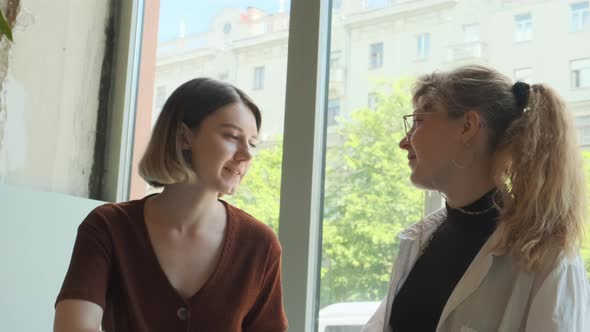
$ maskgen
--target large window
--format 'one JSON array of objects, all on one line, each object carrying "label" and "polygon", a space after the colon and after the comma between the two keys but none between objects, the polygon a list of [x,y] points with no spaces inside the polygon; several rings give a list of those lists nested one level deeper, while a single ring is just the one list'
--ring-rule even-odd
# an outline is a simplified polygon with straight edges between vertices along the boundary
[{"label": "large window", "polygon": [[[216,10],[203,10],[208,4],[190,1],[190,8],[182,7],[176,12],[197,14],[186,19],[183,36],[177,33],[182,14],[171,15],[169,9],[179,4],[162,2],[155,87],[166,86],[167,94],[184,81],[195,76],[217,77],[241,87],[259,104],[263,112],[262,143],[251,170],[237,196],[227,199],[278,230],[283,250],[284,301],[292,331],[358,331],[386,295],[392,266],[399,244],[396,234],[441,205],[440,197],[433,193],[424,193],[410,185],[406,153],[397,147],[403,131],[401,115],[411,113],[411,86],[418,75],[470,63],[483,63],[501,70],[512,79],[549,83],[570,105],[589,105],[590,97],[582,88],[588,86],[590,52],[580,45],[570,44],[557,48],[546,48],[570,36],[583,39],[589,28],[572,35],[568,29],[549,29],[551,22],[537,21],[538,28],[552,33],[536,36],[540,43],[527,43],[531,53],[545,55],[521,57],[522,46],[511,42],[532,39],[532,9],[537,17],[550,17],[558,5],[567,14],[571,4],[558,0],[529,2],[513,1],[503,6],[486,6],[470,1],[376,1],[342,0],[336,3],[337,14],[326,15],[323,1],[292,1],[276,1],[253,0],[243,3],[236,0],[231,7],[219,5]],[[587,140],[586,125],[578,124],[583,149]],[[584,244],[584,257],[590,270],[590,245]],[[587,169],[590,175],[590,152],[584,152]],[[581,109],[575,116],[589,116],[590,109]],[[208,23],[197,28],[196,21]],[[289,25],[294,28],[289,39]],[[368,65],[380,70],[366,70]]]},{"label": "large window", "polygon": [[[503,71],[509,77],[552,85],[574,112],[588,182],[590,178],[590,40],[588,0],[480,1],[418,0],[332,0],[336,13],[330,16],[329,0],[119,1],[125,20],[112,22],[108,1],[58,1],[62,9],[75,4],[76,11],[51,10],[31,0],[16,21],[32,16],[29,28],[19,30],[14,44],[4,43],[10,56],[0,107],[0,181],[3,187],[22,186],[50,192],[52,198],[64,202],[64,194],[115,201],[141,197],[153,190],[137,175],[137,161],[143,152],[155,118],[174,89],[189,79],[205,76],[227,81],[245,90],[262,109],[263,119],[260,144],[250,172],[236,196],[224,197],[278,231],[283,249],[283,285],[285,306],[292,331],[358,331],[386,295],[391,269],[399,244],[396,233],[442,205],[438,195],[417,190],[409,183],[406,154],[397,147],[403,131],[401,115],[411,113],[410,88],[417,75],[470,63],[483,63]],[[44,218],[29,218],[27,207],[47,206],[49,201],[37,193],[26,193],[24,209],[2,209],[2,233],[10,250],[4,250],[8,263],[26,263],[30,261],[14,254],[38,235],[40,244],[49,238],[62,244],[58,257],[34,249],[53,248],[52,243],[29,250],[39,259],[32,266],[44,271],[43,292],[20,293],[29,305],[4,306],[16,327],[34,312],[41,312],[39,319],[51,324],[46,304],[26,296],[35,293],[51,299],[65,272],[67,253],[71,248],[76,226],[96,201],[76,207],[81,201],[36,210],[65,213],[48,227],[58,237],[47,236],[47,223],[31,224]],[[26,279],[35,273],[16,273],[14,290],[38,285]],[[590,236],[582,244],[582,256],[590,272]],[[51,40],[44,49],[44,62],[34,58],[40,40]],[[535,15],[536,41],[519,45],[512,42],[531,40]],[[388,46],[386,54],[383,47],[367,48],[376,41]],[[380,70],[366,70],[373,58]],[[103,32],[115,28],[119,39]],[[23,218],[22,228],[9,211]],[[103,70],[104,64],[113,64],[112,72]],[[76,31],[77,38],[63,31]],[[19,306],[19,316],[10,313]]]},{"label": "large window", "polygon": [[[356,331],[368,319],[387,292],[393,260],[399,244],[396,234],[434,209],[441,207],[440,197],[432,193],[424,193],[410,185],[406,154],[398,146],[403,130],[401,115],[412,113],[411,86],[417,75],[471,63],[484,63],[500,70],[510,78],[531,83],[545,82],[553,87],[569,102],[590,101],[590,94],[573,96],[563,68],[569,68],[572,54],[579,54],[581,46],[572,44],[560,49],[547,49],[545,45],[554,44],[570,35],[567,29],[537,37],[541,43],[526,45],[534,48],[531,54],[546,54],[542,57],[519,57],[520,46],[511,42],[510,26],[503,33],[483,33],[497,30],[505,22],[514,20],[514,41],[524,41],[532,39],[531,5],[526,2],[512,2],[503,9],[468,1],[442,4],[426,1],[395,1],[377,11],[370,8],[341,6],[338,17],[332,17],[331,48],[338,49],[348,66],[340,106],[340,121],[331,127],[333,134],[327,136],[323,192],[322,239],[320,282],[319,331]],[[367,71],[362,69],[366,60],[365,40],[381,40],[394,50],[383,57],[388,66],[367,76]],[[572,78],[578,88],[584,86],[590,61],[583,59],[571,62]],[[555,1],[535,1],[535,12],[540,16],[551,15],[557,5],[567,12],[569,3]],[[582,144],[590,144],[590,132],[585,123],[579,125]],[[346,322],[332,327],[326,320],[335,320],[335,316]],[[436,46],[432,45],[431,34],[436,30]],[[590,252],[586,252],[586,260],[590,265]],[[439,47],[451,53],[439,52]],[[586,163],[590,167],[590,152]],[[549,26],[552,22],[538,22]],[[429,61],[415,61],[426,57]],[[474,15],[463,15],[466,10]]]}]

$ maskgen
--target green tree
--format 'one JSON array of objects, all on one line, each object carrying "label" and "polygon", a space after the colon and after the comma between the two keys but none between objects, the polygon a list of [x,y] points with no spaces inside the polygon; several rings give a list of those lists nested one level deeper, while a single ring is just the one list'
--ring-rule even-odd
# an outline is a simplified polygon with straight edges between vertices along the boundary
[{"label": "green tree", "polygon": [[231,203],[243,209],[250,214],[270,226],[276,232],[278,232],[280,197],[281,171],[282,159],[282,140],[279,139],[269,146],[260,149],[254,158],[252,165],[237,194],[229,199]]},{"label": "green tree", "polygon": [[353,111],[347,119],[339,119],[337,135],[339,143],[328,149],[326,163],[325,202],[323,228],[323,247],[321,277],[321,307],[327,304],[345,301],[355,301],[380,300],[386,292],[392,265],[392,258],[398,247],[396,234],[408,225],[420,220],[423,203],[421,191],[414,189],[409,180],[410,171],[407,162],[407,153],[399,148],[398,144],[404,134],[401,115],[412,113],[408,81],[401,80],[391,84],[383,84],[378,99],[378,106],[375,110],[364,108]]}]

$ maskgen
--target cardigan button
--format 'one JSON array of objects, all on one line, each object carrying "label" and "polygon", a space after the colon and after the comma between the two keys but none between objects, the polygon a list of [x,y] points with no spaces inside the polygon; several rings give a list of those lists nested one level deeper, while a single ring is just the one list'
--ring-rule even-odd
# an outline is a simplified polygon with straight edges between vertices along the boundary
[{"label": "cardigan button", "polygon": [[184,307],[182,307],[177,310],[177,316],[180,320],[184,321],[188,319],[189,313],[188,309]]}]

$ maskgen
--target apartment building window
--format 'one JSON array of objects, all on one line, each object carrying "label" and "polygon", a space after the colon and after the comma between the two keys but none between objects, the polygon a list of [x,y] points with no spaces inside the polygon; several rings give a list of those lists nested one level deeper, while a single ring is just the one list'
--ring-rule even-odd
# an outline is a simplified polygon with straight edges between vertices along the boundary
[{"label": "apartment building window", "polygon": [[219,80],[223,81],[227,81],[229,78],[229,72],[225,71],[227,72],[223,72],[218,75]]},{"label": "apartment building window", "polygon": [[476,42],[480,40],[480,33],[479,24],[466,24],[468,25],[463,25],[463,33],[464,41],[465,43]]},{"label": "apartment building window", "polygon": [[516,81],[520,81],[525,82],[530,84],[531,83],[532,69],[531,67],[524,67],[522,68],[518,68],[514,70],[514,80]]},{"label": "apartment building window", "polygon": [[590,58],[580,59],[571,61],[570,65],[571,71],[571,84],[572,88],[586,88],[590,87]]},{"label": "apartment building window", "polygon": [[417,58],[421,59],[426,58],[430,56],[430,33],[426,33],[418,35],[417,40]]},{"label": "apartment building window", "polygon": [[580,137],[579,140],[579,144],[586,146],[590,145],[590,127],[586,126],[588,127],[585,127],[579,128]]},{"label": "apartment building window", "polygon": [[156,91],[156,104],[155,102],[156,111],[160,111],[163,107],[165,103],[167,96],[166,86],[160,85],[161,86],[157,86]]},{"label": "apartment building window", "polygon": [[589,2],[585,1],[571,4],[571,31],[574,32],[583,30],[588,27],[590,20],[590,15]]},{"label": "apartment building window", "polygon": [[332,69],[340,67],[341,63],[340,64],[341,60],[342,52],[341,50],[334,50],[336,51],[332,51],[330,57],[330,69]]},{"label": "apartment building window", "polygon": [[368,96],[368,108],[372,110],[376,110],[378,105],[378,97],[377,93],[369,93]]},{"label": "apartment building window", "polygon": [[340,114],[340,100],[338,99],[330,99],[328,100],[327,111],[327,124],[328,126],[332,126],[336,124],[336,119]]},{"label": "apartment building window", "polygon": [[580,116],[575,118],[575,121],[579,136],[579,144],[583,146],[587,146],[590,145],[590,116]]},{"label": "apartment building window", "polygon": [[379,68],[383,66],[383,44],[384,43],[380,42],[379,43],[375,43],[370,45],[370,65],[369,65],[371,69],[375,68]]},{"label": "apartment building window", "polygon": [[532,34],[533,26],[532,17],[530,13],[524,13],[526,14],[521,14],[514,16],[515,27],[514,34],[514,41],[519,42],[528,41],[532,39]]},{"label": "apartment building window", "polygon": [[256,90],[260,90],[264,88],[264,81],[265,67],[263,66],[259,66],[254,68],[254,84],[253,89]]}]

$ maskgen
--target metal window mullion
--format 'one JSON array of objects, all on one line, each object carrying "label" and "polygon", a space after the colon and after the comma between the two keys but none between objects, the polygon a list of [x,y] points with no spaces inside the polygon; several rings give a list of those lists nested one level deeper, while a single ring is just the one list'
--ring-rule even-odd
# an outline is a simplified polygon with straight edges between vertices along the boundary
[{"label": "metal window mullion", "polygon": [[132,164],[136,107],[137,101],[137,87],[139,71],[139,58],[141,50],[141,38],[143,24],[144,0],[134,0],[122,2],[113,2],[112,6],[117,6],[117,17],[118,21],[116,35],[116,52],[111,83],[112,87],[111,103],[109,113],[107,140],[105,150],[106,157],[105,172],[103,179],[102,195],[99,199],[109,201],[123,201],[128,199]]},{"label": "metal window mullion", "polygon": [[284,306],[289,322],[289,331],[310,332],[315,330],[318,309],[319,271],[319,259],[321,248],[321,215],[322,211],[325,138],[325,118],[323,110],[326,102],[327,84],[327,65],[329,53],[330,0],[299,0],[291,2],[285,112],[282,173],[279,236],[283,250],[283,274]]},{"label": "metal window mullion", "polygon": [[135,125],[135,116],[137,112],[137,96],[142,38],[144,7],[144,0],[133,0],[132,5],[131,30],[130,37],[130,48],[127,71],[125,89],[125,95],[122,133],[121,134],[121,147],[119,161],[119,170],[118,175],[116,201],[125,201],[129,199],[132,168]]}]

